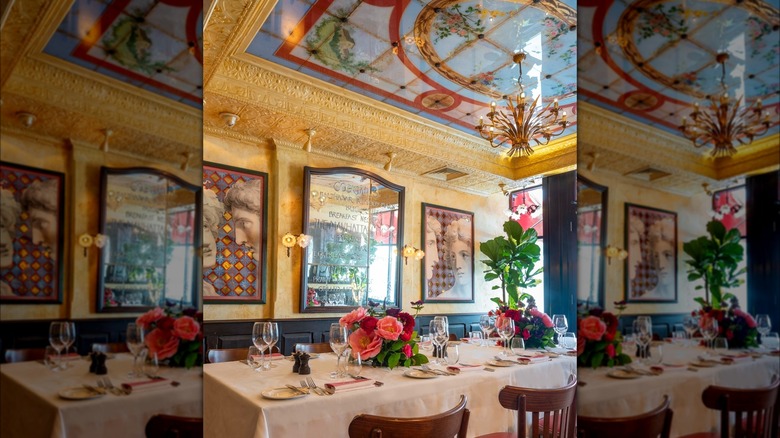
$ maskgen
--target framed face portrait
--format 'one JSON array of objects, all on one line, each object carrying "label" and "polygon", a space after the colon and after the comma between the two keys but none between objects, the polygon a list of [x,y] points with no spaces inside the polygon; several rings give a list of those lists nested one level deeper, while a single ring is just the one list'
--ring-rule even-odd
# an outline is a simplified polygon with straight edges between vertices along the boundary
[{"label": "framed face portrait", "polygon": [[429,302],[470,303],[474,302],[474,216],[471,212],[422,203],[422,239],[424,252],[422,278],[423,301]]},{"label": "framed face portrait", "polygon": [[267,191],[268,177],[266,173],[241,169],[220,164],[204,162],[203,167],[203,286],[202,295],[204,303],[249,303],[262,304],[266,303],[267,229]]},{"label": "framed face portrait", "polygon": [[62,303],[64,206],[64,174],[0,161],[0,261],[0,303]]},{"label": "framed face portrait", "polygon": [[677,213],[626,203],[625,208],[626,225],[625,246],[628,253],[626,260],[626,294],[625,298],[627,302],[677,302]]}]

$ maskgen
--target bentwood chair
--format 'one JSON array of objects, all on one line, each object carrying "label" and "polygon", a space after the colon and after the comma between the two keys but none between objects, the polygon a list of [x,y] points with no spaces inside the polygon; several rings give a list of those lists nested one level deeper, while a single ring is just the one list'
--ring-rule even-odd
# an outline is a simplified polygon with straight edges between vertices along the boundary
[{"label": "bentwood chair", "polygon": [[[575,397],[577,385],[577,377],[572,375],[567,385],[561,388],[547,389],[533,389],[506,385],[499,393],[499,402],[504,408],[518,411],[517,418],[517,432],[498,432],[480,436],[479,438],[534,438],[538,437],[553,438],[574,438],[576,430],[575,426],[576,414]],[[527,414],[531,414],[530,432],[528,431]]]},{"label": "bentwood chair", "polygon": [[96,343],[92,344],[92,351],[106,353],[122,353],[129,352],[129,348],[125,342],[112,342],[110,343]]},{"label": "bentwood chair", "polygon": [[405,418],[385,417],[363,414],[354,417],[349,426],[348,433],[349,438],[406,438],[410,437],[421,438],[451,438],[455,436],[459,438],[466,438],[470,412],[466,407],[467,397],[463,394],[458,405],[446,412],[432,416],[411,418]]},{"label": "bentwood chair", "polygon": [[159,414],[152,417],[147,423],[145,429],[146,438],[199,438],[203,437],[203,419],[199,418],[176,416]]},{"label": "bentwood chair", "polygon": [[[209,363],[216,363],[232,361],[243,361],[247,359],[249,347],[244,348],[212,349],[208,350],[207,357]],[[274,346],[272,352],[279,352],[278,348]]]},{"label": "bentwood chair", "polygon": [[593,438],[625,436],[635,438],[669,438],[670,434],[673,412],[670,408],[670,402],[669,397],[665,395],[662,403],[656,408],[646,413],[630,417],[610,418],[604,418],[577,416],[577,438]]},{"label": "bentwood chair", "polygon": [[45,356],[45,348],[27,348],[23,349],[10,349],[6,350],[5,355],[5,363],[11,363],[38,360],[43,360]]},{"label": "bentwood chair", "polygon": [[[720,434],[705,432],[686,435],[680,438],[776,438],[778,431],[778,403],[780,387],[780,381],[776,375],[768,387],[749,389],[743,389],[729,388],[711,385],[702,392],[702,401],[707,408],[720,410]],[[732,424],[730,420],[731,416],[735,420]]]},{"label": "bentwood chair", "polygon": [[320,343],[296,343],[294,347],[293,351],[300,351],[308,353],[325,353],[332,352],[332,349],[329,343],[324,342]]}]

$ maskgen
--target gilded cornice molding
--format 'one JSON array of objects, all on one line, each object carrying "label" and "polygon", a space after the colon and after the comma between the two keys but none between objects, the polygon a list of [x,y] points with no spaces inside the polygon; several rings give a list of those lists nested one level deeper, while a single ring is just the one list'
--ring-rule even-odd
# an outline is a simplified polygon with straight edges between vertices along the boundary
[{"label": "gilded cornice molding", "polygon": [[6,20],[0,33],[0,73],[0,87],[4,88],[7,81],[13,73],[18,62],[25,56],[31,52],[33,46],[39,46],[51,36],[64,15],[70,7],[73,0],[58,0],[54,1],[40,0],[21,0],[13,3]]}]

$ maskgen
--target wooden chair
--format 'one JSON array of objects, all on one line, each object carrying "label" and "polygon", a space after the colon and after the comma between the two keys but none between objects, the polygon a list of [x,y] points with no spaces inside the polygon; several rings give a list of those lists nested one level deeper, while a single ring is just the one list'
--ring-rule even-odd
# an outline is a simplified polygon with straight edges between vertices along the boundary
[{"label": "wooden chair", "polygon": [[[518,411],[516,433],[506,432],[498,432],[480,436],[479,438],[520,438],[544,436],[546,438],[574,438],[576,430],[575,425],[576,415],[575,396],[577,384],[576,376],[572,376],[566,387],[551,389],[533,389],[506,385],[499,393],[499,402],[504,408]],[[531,413],[531,434],[527,435],[527,413]]]},{"label": "wooden chair", "polygon": [[385,417],[363,414],[354,417],[349,426],[348,433],[349,438],[405,438],[409,437],[422,438],[451,438],[457,435],[458,438],[466,438],[470,412],[466,407],[467,397],[463,394],[458,405],[446,412],[432,416],[412,418],[403,418]]},{"label": "wooden chair", "polygon": [[646,413],[630,417],[612,418],[604,418],[577,416],[577,438],[589,438],[623,436],[638,438],[669,438],[670,434],[673,412],[670,408],[669,396],[664,396],[663,402],[656,408]]},{"label": "wooden chair", "polygon": [[125,342],[112,342],[110,343],[96,343],[92,344],[92,351],[106,353],[122,353],[129,352],[129,348]]},{"label": "wooden chair", "polygon": [[[246,360],[248,355],[249,347],[244,348],[211,349],[207,352],[208,363],[216,363],[232,361]],[[279,351],[278,347],[274,346],[272,352],[278,353]]]},{"label": "wooden chair", "polygon": [[328,353],[333,351],[329,343],[325,342],[321,343],[296,343],[294,347],[293,351],[301,351],[309,353]]},{"label": "wooden chair", "polygon": [[[770,438],[777,437],[778,419],[778,405],[780,381],[775,375],[772,382],[768,387],[752,389],[743,389],[729,388],[711,385],[702,392],[702,401],[707,408],[720,410],[720,434],[705,432],[686,435],[680,438]],[[734,415],[734,424],[730,423],[730,414]]]},{"label": "wooden chair", "polygon": [[22,349],[10,349],[6,350],[5,355],[5,363],[11,363],[38,360],[43,360],[45,356],[45,348],[26,348]]},{"label": "wooden chair", "polygon": [[199,438],[203,437],[203,418],[197,418],[177,416],[159,414],[153,416],[147,423],[145,429],[145,434],[146,438]]}]

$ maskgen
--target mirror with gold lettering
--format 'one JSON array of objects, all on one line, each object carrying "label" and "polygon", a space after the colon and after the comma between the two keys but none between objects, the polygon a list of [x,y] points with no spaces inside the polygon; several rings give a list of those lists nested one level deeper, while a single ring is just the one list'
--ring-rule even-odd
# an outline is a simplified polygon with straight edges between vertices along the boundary
[{"label": "mirror with gold lettering", "polygon": [[98,291],[98,312],[130,312],[141,311],[162,304],[165,300],[192,306],[197,304],[195,291],[199,290],[198,250],[201,238],[200,188],[166,172],[148,168],[135,168],[115,169],[103,167],[101,171],[101,232],[107,239],[101,250]]},{"label": "mirror with gold lettering", "polygon": [[306,167],[304,177],[305,195],[303,225],[305,234],[312,236],[311,244],[304,249],[302,267],[301,312],[339,312],[359,306],[367,306],[369,301],[398,307],[401,295],[401,238],[403,231],[404,188],[367,171],[347,167],[323,169]]},{"label": "mirror with gold lettering", "polygon": [[584,304],[590,307],[595,306],[604,307],[604,249],[606,245],[607,192],[608,188],[592,182],[579,175],[577,181],[578,195],[577,199],[578,233],[577,243],[578,251],[578,304]]}]

